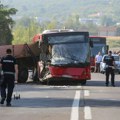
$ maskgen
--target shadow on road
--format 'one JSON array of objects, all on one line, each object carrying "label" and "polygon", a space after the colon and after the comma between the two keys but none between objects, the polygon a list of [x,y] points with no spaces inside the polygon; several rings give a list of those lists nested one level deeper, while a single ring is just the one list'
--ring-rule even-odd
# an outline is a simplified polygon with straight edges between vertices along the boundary
[{"label": "shadow on road", "polygon": [[[97,80],[90,80],[89,82],[88,80],[86,86],[93,86],[100,87],[105,86],[106,88],[105,81]],[[120,86],[120,81],[115,81],[115,86],[118,87]],[[111,86],[111,80],[109,83],[109,86]]]},{"label": "shadow on road", "polygon": [[108,99],[86,99],[85,102],[86,107],[88,105],[92,107],[120,107],[120,101],[118,100],[110,99],[112,100]]},{"label": "shadow on road", "polygon": [[[21,107],[25,108],[23,107],[30,108],[54,108],[58,107],[56,108],[61,107],[71,107],[73,100],[72,98],[24,98],[17,100],[13,100],[12,103],[13,101],[13,106],[11,107]],[[105,99],[107,100],[103,99],[105,100],[101,99],[88,99],[84,101],[86,102],[82,102],[85,100],[83,99],[79,100],[81,101],[80,103],[80,107],[84,107],[84,105],[86,106],[88,105],[92,107],[120,107],[120,101],[116,100],[111,100]]]}]

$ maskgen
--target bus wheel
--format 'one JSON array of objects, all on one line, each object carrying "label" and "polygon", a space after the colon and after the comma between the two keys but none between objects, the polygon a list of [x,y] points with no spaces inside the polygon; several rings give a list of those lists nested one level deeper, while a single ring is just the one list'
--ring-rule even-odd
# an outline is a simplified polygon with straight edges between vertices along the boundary
[{"label": "bus wheel", "polygon": [[81,85],[86,85],[86,80],[82,80],[81,83]]},{"label": "bus wheel", "polygon": [[26,68],[21,68],[20,70],[19,68],[18,79],[18,83],[25,83],[27,81],[28,77],[28,69]]}]

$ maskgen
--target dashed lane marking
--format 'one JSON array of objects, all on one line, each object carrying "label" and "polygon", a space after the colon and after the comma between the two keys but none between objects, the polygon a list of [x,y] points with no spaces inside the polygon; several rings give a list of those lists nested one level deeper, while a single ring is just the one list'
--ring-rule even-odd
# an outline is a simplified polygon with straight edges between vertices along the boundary
[{"label": "dashed lane marking", "polygon": [[[92,118],[91,110],[90,106],[85,106],[84,109],[84,119],[87,120],[91,120]],[[84,96],[88,97],[90,94],[89,90],[85,90],[84,92]]]},{"label": "dashed lane marking", "polygon": [[85,106],[84,109],[84,119],[87,120],[91,120],[92,119],[91,108],[89,106]]},{"label": "dashed lane marking", "polygon": [[[78,89],[75,94],[75,95],[72,107],[71,118],[70,120],[79,120],[79,109],[80,95],[80,91]],[[78,88],[78,87],[77,86],[77,88]]]},{"label": "dashed lane marking", "polygon": [[90,94],[89,90],[85,90],[84,92],[84,96],[89,96]]}]

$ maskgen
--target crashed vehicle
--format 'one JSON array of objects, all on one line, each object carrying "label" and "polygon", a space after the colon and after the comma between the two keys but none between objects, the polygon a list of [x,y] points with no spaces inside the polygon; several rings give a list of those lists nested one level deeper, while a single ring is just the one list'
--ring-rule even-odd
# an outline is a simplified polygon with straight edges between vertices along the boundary
[{"label": "crashed vehicle", "polygon": [[34,37],[33,42],[39,42],[40,54],[37,70],[38,70],[37,73],[38,77],[41,82],[52,80],[57,80],[57,81],[65,79],[70,79],[76,81],[78,81],[83,84],[86,84],[86,81],[91,79],[90,64],[90,49],[92,45],[90,41],[89,40],[89,34],[88,32],[84,32],[67,30],[46,30],[48,31],[44,31],[40,36],[38,34],[37,36],[39,37]]}]

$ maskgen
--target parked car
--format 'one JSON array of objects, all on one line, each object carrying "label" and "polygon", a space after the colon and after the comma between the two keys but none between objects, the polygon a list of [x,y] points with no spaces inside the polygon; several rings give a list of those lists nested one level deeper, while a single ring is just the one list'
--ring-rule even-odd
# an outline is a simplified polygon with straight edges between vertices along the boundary
[{"label": "parked car", "polygon": [[[116,54],[111,55],[114,57],[115,61],[115,72],[120,74],[120,56]],[[103,61],[104,57],[108,55],[104,55],[102,59],[102,62],[100,64],[100,71],[101,73],[105,73],[106,62],[105,64]]]}]

